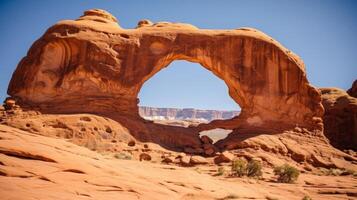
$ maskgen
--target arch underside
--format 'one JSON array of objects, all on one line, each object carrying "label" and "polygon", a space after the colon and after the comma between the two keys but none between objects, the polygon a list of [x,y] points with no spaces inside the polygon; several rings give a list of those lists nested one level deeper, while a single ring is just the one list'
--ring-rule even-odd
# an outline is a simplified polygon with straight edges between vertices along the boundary
[{"label": "arch underside", "polygon": [[[311,129],[322,129],[321,118],[323,111],[319,92],[308,83],[302,62],[297,56],[263,33],[253,29],[219,30],[202,30],[189,27],[171,27],[170,23],[160,27],[150,26],[133,29],[123,29],[110,23],[98,26],[98,22],[85,23],[87,20],[75,21],[67,20],[58,23],[52,27],[37,41],[33,45],[28,54],[19,64],[9,85],[8,93],[19,100],[24,107],[36,108],[46,113],[92,113],[109,117],[123,124],[140,140],[157,142],[175,146],[190,146],[201,145],[197,135],[200,131],[218,128],[231,129],[270,130],[286,129],[297,125]],[[193,127],[185,128],[160,125],[144,120],[138,115],[138,94],[143,84],[158,72],[176,60],[183,60],[198,63],[225,82],[229,89],[229,95],[242,109],[240,116],[229,120],[219,120]]]}]

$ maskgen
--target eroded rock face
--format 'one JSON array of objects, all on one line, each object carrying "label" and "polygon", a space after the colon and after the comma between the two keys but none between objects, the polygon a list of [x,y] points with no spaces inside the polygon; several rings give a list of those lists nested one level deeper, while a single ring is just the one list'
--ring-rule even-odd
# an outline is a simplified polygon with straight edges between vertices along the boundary
[{"label": "eroded rock face", "polygon": [[[302,60],[270,37],[255,29],[243,28],[232,30],[202,30],[188,24],[163,22],[153,23],[147,20],[140,21],[137,29],[124,29],[119,26],[115,17],[105,11],[99,10],[88,10],[78,20],[63,20],[49,28],[43,36],[33,44],[28,53],[21,61],[14,73],[7,92],[23,107],[36,108],[46,113],[92,113],[106,116],[125,124],[134,136],[142,140],[160,142],[167,144],[197,146],[201,145],[197,131],[216,127],[231,129],[240,127],[257,128],[283,129],[297,125],[311,129],[322,129],[322,120],[323,110],[319,91],[309,84]],[[185,60],[198,63],[226,82],[229,89],[229,94],[240,106],[242,110],[240,116],[228,121],[213,121],[211,124],[190,129],[153,124],[142,119],[138,113],[138,93],[145,82],[175,60]]]},{"label": "eroded rock face", "polygon": [[[331,144],[336,147],[342,149],[352,149],[357,150],[357,98],[350,96],[344,90],[336,88],[321,88],[322,96],[322,102],[325,109],[324,122],[324,132],[326,136],[330,141]],[[353,85],[355,85],[356,81]],[[349,91],[353,91],[352,89]]]}]

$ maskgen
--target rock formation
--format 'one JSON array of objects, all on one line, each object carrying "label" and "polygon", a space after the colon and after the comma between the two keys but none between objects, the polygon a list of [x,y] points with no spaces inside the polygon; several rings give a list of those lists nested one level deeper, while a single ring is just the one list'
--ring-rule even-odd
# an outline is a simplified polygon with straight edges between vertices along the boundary
[{"label": "rock formation", "polygon": [[159,108],[140,106],[139,109],[139,114],[146,119],[154,120],[156,119],[161,120],[159,119],[166,120],[195,120],[205,122],[209,122],[213,120],[222,119],[230,119],[234,117],[239,115],[239,111],[232,111],[210,110],[202,110],[190,108],[178,109],[180,108]]},{"label": "rock formation", "polygon": [[61,21],[49,28],[42,37],[33,44],[28,53],[21,61],[13,75],[7,93],[18,101],[21,107],[39,110],[44,113],[91,113],[109,117],[125,125],[135,137],[143,141],[152,141],[173,146],[201,146],[197,129],[191,129],[153,124],[140,118],[138,108],[138,93],[145,82],[176,59],[199,63],[225,82],[229,89],[229,94],[241,108],[241,114],[236,118],[226,121],[213,122],[207,126],[200,126],[200,130],[215,128],[233,129],[238,128],[283,130],[297,126],[314,130],[322,130],[322,120],[323,110],[319,91],[310,85],[307,79],[304,64],[300,58],[267,35],[257,30],[249,28],[240,28],[232,30],[204,30],[188,24],[164,22],[152,23],[147,20],[142,20],[135,29],[122,29],[116,18],[106,11],[94,9],[87,11],[79,19]]},{"label": "rock formation", "polygon": [[357,80],[355,80],[352,85],[352,87],[346,92],[352,97],[353,97],[357,98]]},{"label": "rock formation", "polygon": [[[325,109],[324,119],[324,132],[326,136],[330,141],[331,144],[336,147],[342,149],[352,149],[357,150],[357,98],[350,96],[344,90],[336,88],[321,88],[322,96],[322,102]],[[356,89],[356,80],[350,90],[349,90],[351,95]]]}]

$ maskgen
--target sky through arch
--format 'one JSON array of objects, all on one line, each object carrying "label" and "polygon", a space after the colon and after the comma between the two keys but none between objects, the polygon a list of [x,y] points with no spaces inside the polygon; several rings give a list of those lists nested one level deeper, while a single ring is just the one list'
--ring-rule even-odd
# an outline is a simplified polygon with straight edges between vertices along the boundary
[{"label": "sky through arch", "polygon": [[220,79],[211,72],[199,64],[180,60],[173,62],[165,68],[160,71],[144,83],[139,94],[140,106],[142,106],[176,108],[190,108],[201,109],[224,110],[240,110],[239,105],[228,95],[228,88],[223,80]]}]

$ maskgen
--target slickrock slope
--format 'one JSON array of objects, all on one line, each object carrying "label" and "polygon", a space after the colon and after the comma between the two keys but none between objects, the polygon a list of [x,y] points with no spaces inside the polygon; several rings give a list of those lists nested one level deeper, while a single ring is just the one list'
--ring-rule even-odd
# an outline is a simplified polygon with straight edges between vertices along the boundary
[{"label": "slickrock slope", "polygon": [[180,109],[178,108],[156,108],[152,107],[140,106],[139,109],[139,115],[147,119],[154,120],[156,119],[160,120],[195,120],[205,122],[209,122],[213,120],[222,119],[230,119],[234,117],[239,115],[239,111],[232,111],[210,110],[204,110],[189,108]]},{"label": "slickrock slope", "polygon": [[357,195],[355,180],[352,176],[337,177],[302,174],[297,184],[281,184],[272,182],[271,170],[265,173],[264,179],[259,181],[254,179],[221,177],[213,176],[207,172],[216,170],[216,168],[202,166],[195,169],[178,167],[174,165],[166,165],[149,162],[141,162],[133,160],[122,160],[114,158],[110,155],[102,155],[60,139],[51,138],[31,133],[7,126],[0,125],[0,195],[3,200],[15,199],[19,200],[42,199],[54,199],[58,200],[71,199],[93,199],[97,200],[114,199],[197,199],[213,200],[236,197],[240,199],[283,199],[300,200],[306,195],[316,199],[337,200],[350,199]]},{"label": "slickrock slope", "polygon": [[201,145],[198,135],[198,129],[188,129],[154,124],[141,119],[138,113],[138,94],[143,84],[151,77],[175,60],[185,60],[198,63],[226,82],[229,89],[229,94],[240,106],[242,110],[238,117],[222,123],[214,123],[206,127],[202,126],[199,129],[224,128],[230,129],[239,128],[286,130],[297,125],[312,130],[322,130],[322,120],[323,110],[319,91],[310,85],[307,79],[304,64],[300,58],[273,39],[260,31],[249,28],[241,28],[233,30],[203,30],[188,24],[164,22],[152,23],[147,20],[140,21],[136,29],[124,29],[120,27],[116,18],[106,11],[96,9],[87,11],[78,20],[63,20],[48,29],[45,34],[34,43],[28,52],[27,56],[22,59],[13,75],[7,92],[24,108],[37,109],[44,113],[92,113],[111,118],[125,125],[133,136],[143,141],[152,141],[173,146],[181,146],[186,145],[196,147]]},{"label": "slickrock slope", "polygon": [[[321,88],[323,104],[325,109],[324,122],[324,132],[326,136],[330,141],[331,144],[338,148],[345,149],[352,149],[357,150],[357,98],[350,96],[344,90],[336,88]],[[353,94],[353,86],[350,90],[350,94]],[[354,87],[356,84],[356,80],[353,85]]]}]

